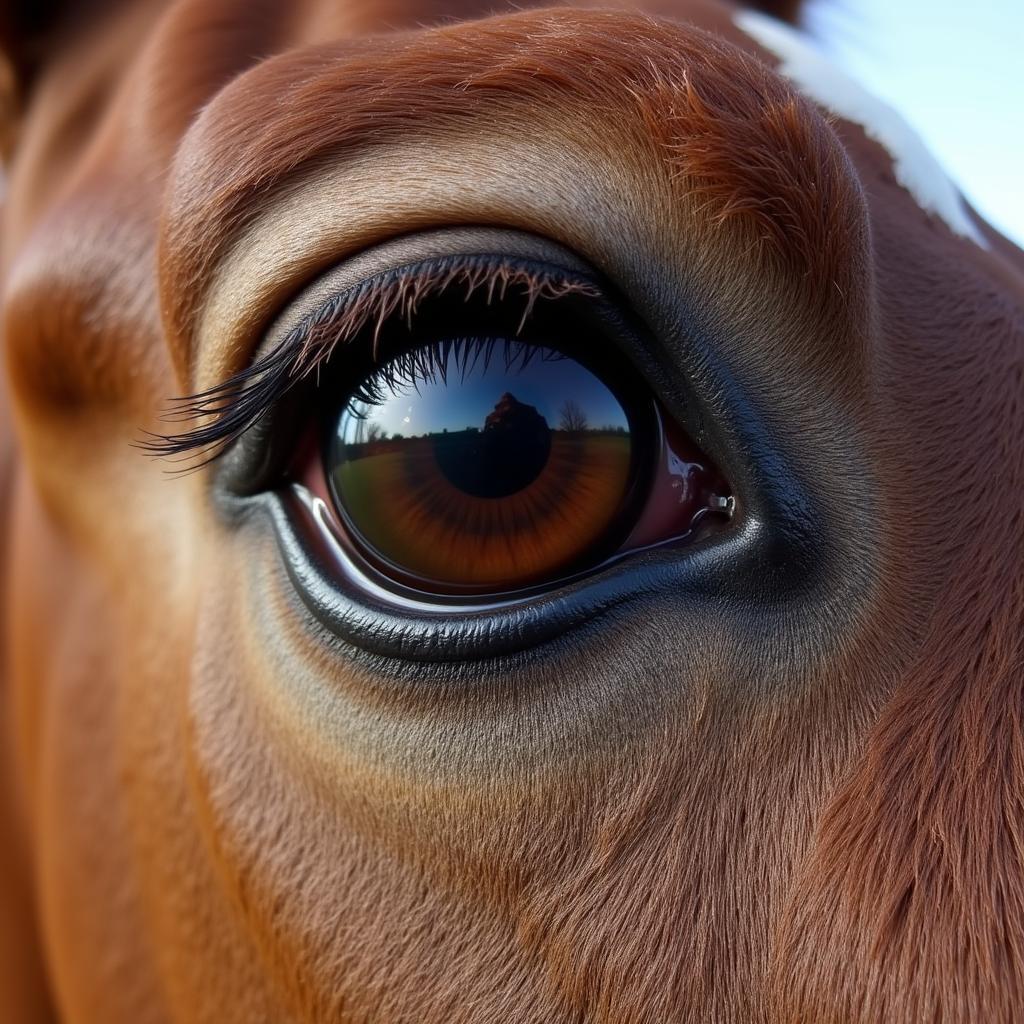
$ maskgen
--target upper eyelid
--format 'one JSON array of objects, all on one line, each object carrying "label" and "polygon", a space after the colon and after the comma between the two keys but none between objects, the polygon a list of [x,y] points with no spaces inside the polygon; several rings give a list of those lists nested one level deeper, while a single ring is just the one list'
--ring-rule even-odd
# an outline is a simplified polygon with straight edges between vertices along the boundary
[{"label": "upper eyelid", "polygon": [[523,323],[538,299],[557,299],[572,294],[598,298],[603,292],[592,277],[578,270],[500,253],[465,253],[411,262],[385,270],[328,295],[247,366],[211,388],[171,401],[167,422],[196,422],[186,431],[147,435],[137,446],[156,457],[180,456],[186,460],[185,471],[196,469],[216,459],[272,406],[288,389],[320,368],[339,346],[350,342],[374,322],[374,352],[379,327],[397,313],[410,322],[420,300],[458,285],[465,288],[464,298],[483,292],[489,301],[506,299],[510,289],[519,289],[524,299]]},{"label": "upper eyelid", "polygon": [[528,263],[517,258],[478,254],[446,257],[436,261],[405,265],[368,279],[325,304],[306,325],[302,350],[295,361],[303,374],[311,371],[329,357],[337,345],[359,334],[375,317],[374,340],[384,321],[396,314],[409,321],[414,316],[419,302],[428,295],[440,295],[450,286],[465,285],[467,301],[477,291],[486,291],[489,302],[495,297],[503,301],[509,288],[519,286],[523,291],[526,302],[525,317],[536,300],[542,298],[557,299],[569,294],[599,296],[600,290],[593,284],[554,266]]}]

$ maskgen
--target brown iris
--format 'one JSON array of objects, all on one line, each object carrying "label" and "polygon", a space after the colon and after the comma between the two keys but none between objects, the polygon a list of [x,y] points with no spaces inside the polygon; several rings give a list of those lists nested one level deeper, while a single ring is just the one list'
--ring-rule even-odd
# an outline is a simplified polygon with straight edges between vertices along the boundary
[{"label": "brown iris", "polygon": [[505,591],[549,579],[572,569],[615,537],[633,493],[637,463],[636,426],[615,391],[586,366],[548,347],[495,340],[428,345],[376,370],[351,399],[333,425],[326,453],[326,472],[337,507],[359,547],[388,574],[430,589]]}]

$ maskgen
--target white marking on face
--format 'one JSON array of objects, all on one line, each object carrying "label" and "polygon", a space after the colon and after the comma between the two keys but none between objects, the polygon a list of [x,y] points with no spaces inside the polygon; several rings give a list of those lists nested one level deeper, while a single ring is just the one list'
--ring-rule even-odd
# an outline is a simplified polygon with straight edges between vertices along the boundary
[{"label": "white marking on face", "polygon": [[896,179],[915,199],[923,209],[939,217],[957,234],[987,249],[988,245],[973,221],[959,192],[923,141],[897,111],[870,93],[857,82],[815,50],[806,36],[790,26],[758,12],[743,10],[734,15],[735,25],[780,59],[778,73],[791,80],[809,97],[841,118],[859,124],[868,136],[883,146],[890,154]]}]

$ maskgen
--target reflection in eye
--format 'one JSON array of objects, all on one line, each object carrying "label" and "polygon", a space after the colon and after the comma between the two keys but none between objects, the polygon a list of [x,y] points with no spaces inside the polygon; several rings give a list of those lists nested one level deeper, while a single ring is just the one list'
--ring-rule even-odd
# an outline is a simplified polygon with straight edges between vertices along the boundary
[{"label": "reflection in eye", "polygon": [[633,435],[628,415],[610,388],[583,366],[549,348],[509,342],[497,358],[482,358],[479,344],[440,345],[415,352],[405,366],[380,369],[363,389],[388,391],[378,405],[355,399],[342,411],[328,454],[329,479],[339,508],[348,525],[375,557],[407,575],[434,582],[495,589],[521,585],[573,564],[609,531],[629,497]]},{"label": "reflection in eye", "polygon": [[[644,544],[643,530],[684,534],[708,503],[708,467],[667,450],[661,473],[653,457],[661,447],[660,426],[651,401],[626,388],[620,390],[575,359],[545,345],[493,338],[438,342],[416,348],[370,372],[330,426],[325,456],[327,482],[346,530],[363,555],[386,574],[421,590],[502,592],[567,575],[613,553],[640,526],[634,546]],[[645,498],[655,480],[669,498],[653,517],[641,515]]]}]

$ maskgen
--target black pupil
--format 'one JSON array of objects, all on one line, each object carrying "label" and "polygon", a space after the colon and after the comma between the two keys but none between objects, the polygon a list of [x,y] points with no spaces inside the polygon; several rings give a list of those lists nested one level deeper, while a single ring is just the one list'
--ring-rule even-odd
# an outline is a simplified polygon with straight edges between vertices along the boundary
[{"label": "black pupil", "polygon": [[520,401],[507,390],[499,399],[479,429],[469,429],[454,433],[443,433],[433,437],[434,456],[441,471],[452,484],[467,494],[483,498],[502,498],[520,491],[539,477],[548,461],[551,449],[551,430],[546,420],[534,406]]}]

